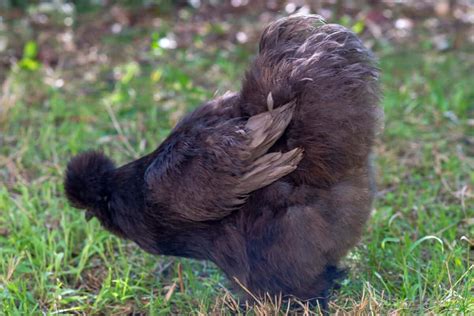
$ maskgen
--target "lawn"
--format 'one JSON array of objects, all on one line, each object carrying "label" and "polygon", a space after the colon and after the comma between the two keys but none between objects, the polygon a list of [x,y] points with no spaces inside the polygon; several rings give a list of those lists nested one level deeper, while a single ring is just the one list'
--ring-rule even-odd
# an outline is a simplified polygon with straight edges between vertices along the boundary
[{"label": "lawn", "polygon": [[[211,263],[148,255],[133,244],[114,237],[102,229],[96,220],[86,222],[82,213],[68,206],[63,193],[62,180],[66,163],[71,156],[86,149],[100,148],[121,164],[151,151],[163,140],[183,113],[216,94],[222,94],[229,89],[238,89],[243,72],[256,48],[254,43],[207,46],[200,36],[195,36],[189,48],[166,49],[163,39],[176,26],[171,19],[162,22],[156,31],[145,28],[130,28],[118,34],[108,34],[101,37],[108,60],[90,65],[86,62],[72,69],[57,66],[53,71],[37,61],[36,42],[27,44],[22,57],[5,75],[0,102],[0,308],[4,315],[61,314],[116,314],[141,313],[153,315],[182,314],[230,314],[237,311],[235,299],[229,292],[224,276]],[[407,48],[384,45],[375,48],[380,61],[384,94],[385,127],[377,143],[375,154],[377,170],[378,192],[373,214],[360,244],[343,263],[351,269],[330,303],[331,312],[341,311],[380,314],[474,314],[474,207],[473,203],[474,163],[474,60],[472,52],[457,50],[440,52],[422,44]],[[288,307],[274,303],[263,306],[247,307],[249,313],[260,314],[278,308],[283,315]],[[223,29],[210,25],[207,32],[221,36]]]}]

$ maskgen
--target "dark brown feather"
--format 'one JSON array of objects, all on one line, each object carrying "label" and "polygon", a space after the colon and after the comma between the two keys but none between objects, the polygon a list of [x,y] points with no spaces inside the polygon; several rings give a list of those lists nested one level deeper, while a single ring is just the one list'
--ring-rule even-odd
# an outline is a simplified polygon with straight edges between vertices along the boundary
[{"label": "dark brown feather", "polygon": [[214,261],[232,279],[237,278],[241,284],[257,295],[294,295],[302,299],[320,298],[326,295],[339,273],[338,262],[358,241],[370,212],[373,195],[369,158],[381,117],[378,71],[372,55],[352,32],[339,25],[324,24],[318,16],[307,15],[283,18],[269,25],[263,33],[258,54],[247,72],[240,92],[229,94],[203,104],[179,122],[167,139],[152,153],[117,169],[100,153],[91,153],[74,158],[68,166],[65,183],[68,198],[75,206],[88,209],[88,213],[97,217],[105,228],[118,235],[134,241],[148,252]]}]

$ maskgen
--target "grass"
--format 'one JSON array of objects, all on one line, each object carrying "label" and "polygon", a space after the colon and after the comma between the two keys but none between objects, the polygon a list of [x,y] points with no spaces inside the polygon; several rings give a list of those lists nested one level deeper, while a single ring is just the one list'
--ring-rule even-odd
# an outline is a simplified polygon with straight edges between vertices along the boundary
[{"label": "grass", "polygon": [[[210,263],[148,255],[132,244],[118,239],[101,229],[97,221],[85,222],[82,213],[69,207],[63,195],[62,180],[65,164],[72,155],[90,148],[101,148],[121,164],[150,151],[165,137],[182,114],[212,96],[216,90],[238,89],[240,76],[253,50],[215,48],[169,51],[154,47],[145,63],[138,63],[132,58],[97,68],[97,78],[89,81],[79,76],[70,76],[62,87],[55,76],[68,76],[62,73],[47,73],[45,69],[29,70],[13,67],[5,81],[0,126],[0,201],[0,309],[6,315],[59,314],[67,313],[106,314],[146,313],[151,315],[184,314],[231,314],[235,309],[235,299],[227,291],[224,276]],[[385,129],[376,148],[379,189],[375,210],[361,244],[349,254],[345,264],[352,269],[331,304],[331,311],[383,314],[391,313],[474,314],[474,264],[473,155],[473,122],[474,92],[472,88],[474,60],[461,52],[435,53],[385,50],[379,52],[383,74]],[[248,308],[250,314],[263,314],[279,308],[282,315],[288,308],[275,303]],[[113,74],[113,80],[106,81],[107,74]]]}]

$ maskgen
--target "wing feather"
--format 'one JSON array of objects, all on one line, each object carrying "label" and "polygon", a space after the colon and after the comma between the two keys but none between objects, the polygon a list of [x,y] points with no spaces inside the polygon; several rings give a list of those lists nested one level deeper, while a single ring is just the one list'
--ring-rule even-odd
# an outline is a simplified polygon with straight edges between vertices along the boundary
[{"label": "wing feather", "polygon": [[[180,124],[178,128],[161,147],[161,151],[147,169],[145,178],[148,188],[148,202],[163,205],[170,205],[170,216],[191,221],[201,221],[218,220],[230,214],[241,206],[252,192],[261,189],[295,170],[303,155],[303,149],[295,148],[285,153],[268,151],[282,135],[290,122],[295,108],[295,101],[273,109],[273,99],[269,96],[268,111],[251,117],[246,122],[242,119],[210,120],[208,116],[198,113],[193,116],[197,119]],[[197,110],[205,112],[210,109],[204,108]]]}]

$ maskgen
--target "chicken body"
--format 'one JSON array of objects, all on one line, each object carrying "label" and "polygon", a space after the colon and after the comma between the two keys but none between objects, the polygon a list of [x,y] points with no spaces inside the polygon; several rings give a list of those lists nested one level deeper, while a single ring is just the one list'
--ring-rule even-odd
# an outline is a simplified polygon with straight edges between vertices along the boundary
[{"label": "chicken body", "polygon": [[237,280],[256,295],[273,294],[293,295],[302,299],[321,298],[333,284],[339,260],[358,242],[370,212],[372,200],[369,157],[381,111],[379,107],[378,73],[371,55],[355,35],[341,26],[325,24],[316,16],[292,16],[277,21],[268,26],[262,35],[259,52],[246,75],[240,92],[229,94],[204,104],[183,119],[155,152],[117,169],[106,156],[96,152],[89,152],[75,157],[68,166],[65,183],[66,194],[73,205],[98,218],[104,227],[117,235],[132,240],[149,253],[186,257],[213,261],[232,280]]}]

